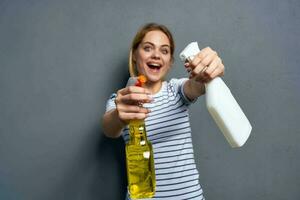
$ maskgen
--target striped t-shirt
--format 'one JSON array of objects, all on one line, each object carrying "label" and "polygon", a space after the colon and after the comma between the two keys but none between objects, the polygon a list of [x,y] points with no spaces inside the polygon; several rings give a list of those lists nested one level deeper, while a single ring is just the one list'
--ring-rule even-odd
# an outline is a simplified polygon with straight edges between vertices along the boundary
[{"label": "striped t-shirt", "polygon": [[[202,189],[199,183],[199,174],[195,164],[188,110],[189,106],[192,102],[184,95],[183,88],[183,84],[188,79],[172,79],[168,82],[164,82],[159,92],[153,95],[153,102],[143,104],[143,106],[150,109],[151,111],[145,121],[147,136],[153,147],[156,179],[156,191],[153,199],[178,200],[188,199],[199,200],[203,200],[204,198]],[[116,94],[112,94],[107,103],[106,111],[116,108],[114,101]],[[126,143],[129,141],[128,126],[122,130],[122,135]],[[130,199],[130,198],[127,194],[127,198]]]}]

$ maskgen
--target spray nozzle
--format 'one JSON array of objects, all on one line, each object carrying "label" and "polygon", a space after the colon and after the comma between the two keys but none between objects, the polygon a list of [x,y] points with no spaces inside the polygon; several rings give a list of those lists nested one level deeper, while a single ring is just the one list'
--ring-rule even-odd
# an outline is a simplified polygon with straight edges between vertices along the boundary
[{"label": "spray nozzle", "polygon": [[136,86],[142,87],[145,82],[146,84],[147,78],[143,75],[140,75],[139,77],[138,75],[135,85]]}]

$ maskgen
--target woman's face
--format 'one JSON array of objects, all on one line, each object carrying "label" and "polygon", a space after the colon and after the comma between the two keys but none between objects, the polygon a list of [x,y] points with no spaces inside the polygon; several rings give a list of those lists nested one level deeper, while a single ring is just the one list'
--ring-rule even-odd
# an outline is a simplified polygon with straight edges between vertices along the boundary
[{"label": "woman's face", "polygon": [[134,53],[133,58],[136,63],[137,70],[139,74],[143,74],[147,77],[148,81],[154,83],[162,81],[162,80],[170,69],[172,62],[171,55],[170,42],[167,36],[163,32],[158,30],[154,30],[147,33],[138,47]]}]

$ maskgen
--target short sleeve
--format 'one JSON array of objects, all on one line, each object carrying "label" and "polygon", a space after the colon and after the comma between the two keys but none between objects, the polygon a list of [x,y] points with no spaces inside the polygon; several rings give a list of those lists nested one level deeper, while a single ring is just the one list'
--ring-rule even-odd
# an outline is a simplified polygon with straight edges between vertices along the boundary
[{"label": "short sleeve", "polygon": [[107,101],[106,106],[106,112],[110,111],[111,110],[116,108],[115,100],[117,95],[116,93],[113,93],[109,98]]},{"label": "short sleeve", "polygon": [[170,84],[171,84],[173,88],[175,93],[179,93],[179,96],[180,94],[182,100],[185,105],[189,105],[197,101],[197,98],[192,100],[191,100],[185,95],[184,91],[184,87],[183,87],[186,81],[188,81],[188,78],[183,78],[179,79],[172,79],[170,80]]}]

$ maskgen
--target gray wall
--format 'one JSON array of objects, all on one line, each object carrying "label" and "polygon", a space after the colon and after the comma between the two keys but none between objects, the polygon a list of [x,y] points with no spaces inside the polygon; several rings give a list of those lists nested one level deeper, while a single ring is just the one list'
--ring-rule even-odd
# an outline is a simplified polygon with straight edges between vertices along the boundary
[{"label": "gray wall", "polygon": [[204,98],[200,98],[191,111],[194,147],[197,166],[200,172],[200,180],[208,200],[271,200],[300,199],[300,144],[300,106],[300,71],[299,67],[300,27],[300,2],[296,0],[239,1],[235,0],[218,1],[204,0],[127,1],[67,0],[27,0],[0,0],[0,199],[11,200],[40,200],[123,199],[126,188],[126,181],[124,159],[124,145],[122,139],[113,140],[104,137],[99,122],[105,110],[105,103],[110,94],[123,86],[127,78],[127,57],[129,45],[138,27],[144,23],[153,21],[165,24],[173,31],[177,47],[175,64],[169,77],[178,77],[187,76],[177,56],[180,50],[191,41],[198,40],[201,47],[210,46],[219,52],[226,67],[225,80],[253,125],[252,135],[244,147],[237,149],[231,149],[213,122],[205,107]]}]

